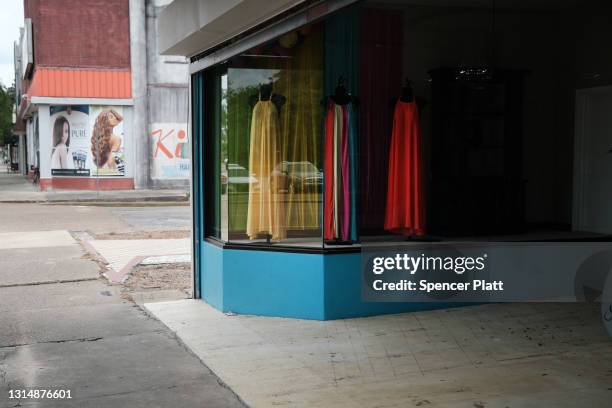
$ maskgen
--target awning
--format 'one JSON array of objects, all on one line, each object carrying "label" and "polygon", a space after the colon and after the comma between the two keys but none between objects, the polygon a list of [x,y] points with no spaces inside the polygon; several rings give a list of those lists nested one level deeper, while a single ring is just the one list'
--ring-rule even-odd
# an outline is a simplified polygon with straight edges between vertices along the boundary
[{"label": "awning", "polygon": [[216,46],[284,12],[305,1],[306,0],[238,0],[216,1],[184,0],[175,0],[161,12],[158,22],[159,51],[163,55],[173,55],[192,56]]},{"label": "awning", "polygon": [[28,91],[28,97],[51,97],[84,98],[127,99],[131,98],[131,70],[76,69],[72,68],[59,68],[37,67]]}]

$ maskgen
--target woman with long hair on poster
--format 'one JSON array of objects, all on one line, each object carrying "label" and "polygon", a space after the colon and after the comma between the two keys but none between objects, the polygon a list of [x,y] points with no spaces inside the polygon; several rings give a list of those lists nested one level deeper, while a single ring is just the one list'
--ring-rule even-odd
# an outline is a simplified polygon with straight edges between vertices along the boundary
[{"label": "woman with long hair on poster", "polygon": [[94,162],[98,168],[116,169],[117,164],[111,152],[117,152],[121,149],[122,140],[120,136],[113,133],[113,128],[121,122],[123,118],[118,112],[113,109],[106,109],[100,113],[96,119],[91,140],[91,149]]},{"label": "woman with long hair on poster", "polygon": [[51,159],[51,169],[68,169],[68,151],[70,140],[70,126],[68,121],[65,117],[61,116],[55,120],[53,128],[53,147]]}]

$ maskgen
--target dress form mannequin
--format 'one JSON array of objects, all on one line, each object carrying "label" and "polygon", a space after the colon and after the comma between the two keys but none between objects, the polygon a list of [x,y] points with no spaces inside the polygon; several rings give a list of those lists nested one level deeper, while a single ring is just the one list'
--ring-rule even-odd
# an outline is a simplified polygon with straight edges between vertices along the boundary
[{"label": "dress form mannequin", "polygon": [[407,78],[401,94],[400,99],[400,100],[407,103],[415,101],[414,100],[414,94],[412,86],[412,81],[408,80]]},{"label": "dress form mannequin", "polygon": [[258,101],[266,101],[270,100],[274,103],[279,113],[286,101],[286,97],[272,92],[273,90],[272,83],[268,83],[266,84],[261,84],[259,88],[259,93],[256,95],[252,95],[249,99],[249,104],[252,109]]},{"label": "dress form mannequin", "polygon": [[[268,83],[262,84],[259,87],[259,91],[257,95],[252,95],[249,99],[249,104],[252,110],[258,103],[267,102],[272,102],[276,109],[277,115],[286,101],[286,97],[278,94],[273,93],[273,86],[272,81]],[[272,235],[270,232],[264,233],[259,234],[265,236],[266,243],[270,245],[272,244]],[[276,155],[279,154],[277,149]]]}]

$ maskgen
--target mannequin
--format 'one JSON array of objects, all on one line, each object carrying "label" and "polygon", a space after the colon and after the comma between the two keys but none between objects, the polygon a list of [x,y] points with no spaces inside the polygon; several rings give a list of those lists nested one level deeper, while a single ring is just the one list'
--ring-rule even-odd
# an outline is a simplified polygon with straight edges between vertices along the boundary
[{"label": "mannequin", "polygon": [[401,101],[406,103],[413,102],[414,98],[414,94],[412,86],[412,81],[411,81],[407,78],[406,78],[404,87],[402,88],[402,92],[400,98]]},{"label": "mannequin", "polygon": [[410,79],[406,78],[405,83],[401,90],[401,94],[399,98],[391,100],[391,106],[395,107],[394,106],[398,99],[402,102],[407,103],[415,102],[419,108],[419,112],[423,111],[427,104],[427,101],[423,98],[414,95],[414,90],[412,85],[413,83]]},{"label": "mannequin", "polygon": [[252,95],[249,99],[249,104],[252,109],[259,100],[264,101],[271,100],[274,104],[279,113],[286,101],[286,97],[275,93],[273,93],[273,89],[272,82],[268,83],[259,85],[259,93],[256,95]]},{"label": "mannequin", "polygon": [[325,173],[328,181],[325,185],[324,241],[326,245],[353,245],[356,225],[354,221],[355,213],[355,199],[351,187],[355,181],[350,181],[355,176],[351,164],[354,146],[353,142],[354,130],[351,124],[353,107],[358,105],[358,99],[351,95],[345,85],[346,79],[340,76],[333,94],[329,96],[325,102],[327,108],[325,134]]},{"label": "mannequin", "polygon": [[358,99],[351,95],[346,88],[345,84],[346,80],[344,77],[340,76],[338,79],[338,82],[333,95],[329,97],[334,101],[334,103],[338,105],[346,105],[350,103],[358,104]]},{"label": "mannequin", "polygon": [[[285,235],[282,204],[277,203],[272,205],[272,210],[268,209],[262,210],[262,206],[270,205],[265,203],[270,201],[270,195],[276,190],[274,178],[275,169],[280,161],[280,149],[278,135],[278,113],[287,100],[284,96],[273,93],[271,77],[270,82],[259,86],[259,91],[257,95],[252,95],[249,99],[249,104],[253,112],[253,122],[259,114],[268,115],[274,115],[266,119],[271,122],[263,122],[275,124],[267,131],[273,133],[254,134],[251,130],[251,147],[249,161],[249,171],[263,172],[264,176],[259,180],[261,191],[256,189],[250,190],[254,186],[249,186],[249,208],[247,218],[247,230],[251,239],[255,239],[257,235],[265,237],[267,244],[272,244],[272,240],[281,240]],[[271,146],[271,150],[258,157],[261,147],[266,145]],[[273,211],[272,217],[261,216],[262,212]],[[262,140],[269,136],[273,137],[262,145]],[[276,112],[270,110],[271,106],[275,108]],[[264,191],[263,185],[268,186]],[[267,148],[263,148],[264,153]]]}]

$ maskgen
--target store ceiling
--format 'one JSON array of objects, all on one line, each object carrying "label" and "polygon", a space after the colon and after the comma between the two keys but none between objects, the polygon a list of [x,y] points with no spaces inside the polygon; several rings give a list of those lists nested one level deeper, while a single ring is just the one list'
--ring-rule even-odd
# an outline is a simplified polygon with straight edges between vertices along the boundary
[{"label": "store ceiling", "polygon": [[556,10],[577,5],[586,5],[597,2],[595,0],[591,1],[587,0],[368,0],[368,3],[372,4],[394,6],[424,6],[474,8],[491,8],[495,3],[495,7],[499,9],[525,9],[548,10]]}]

